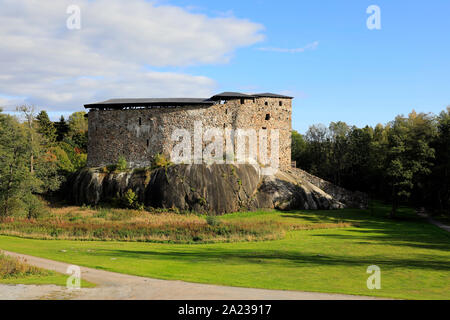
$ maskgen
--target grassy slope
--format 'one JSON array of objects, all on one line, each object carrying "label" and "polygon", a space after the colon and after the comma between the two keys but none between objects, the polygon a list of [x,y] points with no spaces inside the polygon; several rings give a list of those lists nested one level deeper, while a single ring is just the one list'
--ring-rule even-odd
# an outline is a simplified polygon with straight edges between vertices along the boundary
[{"label": "grassy slope", "polygon": [[[391,221],[383,217],[388,208],[378,207],[373,214],[359,210],[300,212],[283,213],[279,212],[240,214],[230,215],[223,219],[274,219],[303,221],[307,223],[320,223],[341,220],[359,223],[359,227],[336,229],[288,232],[286,239],[273,241],[189,245],[146,243],[56,241],[23,239],[14,237],[0,236],[0,248],[8,250],[91,267],[125,273],[164,279],[175,279],[196,282],[248,287],[341,293],[412,299],[450,299],[450,234],[415,218],[411,213],[404,210],[403,215],[407,220]],[[366,288],[367,267],[374,264],[381,267],[382,289],[370,291]]]}]

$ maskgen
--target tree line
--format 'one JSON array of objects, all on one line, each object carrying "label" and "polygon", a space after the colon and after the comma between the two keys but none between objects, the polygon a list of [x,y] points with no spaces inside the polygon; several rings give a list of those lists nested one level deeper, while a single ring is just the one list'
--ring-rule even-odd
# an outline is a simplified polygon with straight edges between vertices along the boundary
[{"label": "tree line", "polygon": [[67,122],[62,115],[58,122],[51,122],[46,111],[36,113],[34,107],[24,105],[17,108],[24,121],[20,121],[17,117],[6,114],[0,109],[0,219],[15,214],[24,215],[30,218],[36,217],[43,208],[39,196],[48,195],[58,191],[61,185],[69,174],[85,166],[87,158],[87,138],[88,126],[85,112],[76,112],[70,115]]},{"label": "tree line", "polygon": [[450,206],[450,106],[438,115],[412,112],[407,116],[400,115],[385,125],[379,124],[374,127],[368,126],[361,128],[350,126],[344,122],[333,122],[327,127],[321,124],[311,126],[304,136],[293,130],[292,137],[292,159],[297,162],[298,167],[333,183],[352,190],[367,192],[371,197],[392,202],[391,216],[395,214],[399,204],[406,203],[416,206],[424,206],[431,210],[449,214]]}]

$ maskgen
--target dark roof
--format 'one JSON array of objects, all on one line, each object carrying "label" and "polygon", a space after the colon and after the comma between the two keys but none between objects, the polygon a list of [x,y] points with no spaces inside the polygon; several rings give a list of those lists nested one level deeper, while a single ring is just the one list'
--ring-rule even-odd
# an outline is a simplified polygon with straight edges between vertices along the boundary
[{"label": "dark roof", "polygon": [[293,99],[293,97],[282,95],[270,93],[262,93],[258,94],[253,94],[253,96],[257,97],[261,97],[276,98]]},{"label": "dark roof", "polygon": [[224,100],[232,98],[254,98],[254,96],[237,92],[222,92],[222,93],[214,95],[215,96],[211,97],[211,100]]},{"label": "dark roof", "polygon": [[211,97],[211,100],[224,100],[234,98],[258,98],[262,97],[275,98],[289,99],[293,99],[293,97],[276,94],[270,93],[250,94],[245,94],[237,92],[224,92]]},{"label": "dark roof", "polygon": [[215,101],[222,100],[245,98],[250,99],[263,97],[274,98],[293,99],[292,97],[270,93],[252,94],[254,95],[245,94],[237,92],[223,92],[208,99],[206,98],[155,98],[133,99],[115,99],[84,105],[85,108],[116,108],[118,109],[128,107],[165,106],[163,107],[176,106],[200,105],[207,106],[215,105]]},{"label": "dark roof", "polygon": [[93,103],[84,105],[85,108],[118,108],[134,106],[144,106],[175,106],[198,105],[213,105],[215,102],[208,99],[202,98],[145,98],[143,99],[113,99],[102,102]]}]

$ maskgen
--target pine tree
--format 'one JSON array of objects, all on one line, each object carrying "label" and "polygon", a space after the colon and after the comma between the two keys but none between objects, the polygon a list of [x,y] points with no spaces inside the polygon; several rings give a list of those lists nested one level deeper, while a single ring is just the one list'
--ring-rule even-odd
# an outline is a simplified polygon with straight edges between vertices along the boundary
[{"label": "pine tree", "polygon": [[54,124],[56,129],[56,141],[58,141],[59,142],[64,140],[69,131],[69,126],[65,120],[64,116],[61,115],[60,120]]},{"label": "pine tree", "polygon": [[43,136],[45,140],[45,143],[49,145],[53,144],[56,140],[56,133],[57,135],[56,129],[53,123],[54,122],[51,122],[47,113],[44,109],[36,116],[36,120],[38,125],[37,130],[37,132]]}]

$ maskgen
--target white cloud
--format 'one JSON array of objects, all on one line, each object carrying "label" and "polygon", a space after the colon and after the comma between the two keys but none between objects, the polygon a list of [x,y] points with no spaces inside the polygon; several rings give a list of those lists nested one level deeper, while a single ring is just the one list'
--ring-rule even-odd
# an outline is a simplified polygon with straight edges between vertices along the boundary
[{"label": "white cloud", "polygon": [[[152,3],[141,0],[78,0],[0,0],[0,96],[22,97],[27,102],[53,109],[79,108],[85,103],[115,97],[198,96],[210,96],[215,86],[214,80],[205,77],[179,73],[148,71],[156,67],[182,67],[192,65],[226,63],[237,48],[251,45],[263,39],[261,25],[245,20],[232,17],[211,17],[201,14],[196,14],[179,7]],[[67,7],[73,3],[81,7],[81,30],[70,30],[66,29]],[[0,103],[8,103],[18,99],[9,99]]]},{"label": "white cloud", "polygon": [[258,48],[258,50],[263,51],[275,52],[284,53],[300,53],[304,52],[308,50],[316,50],[320,42],[316,41],[315,42],[308,44],[303,47],[299,48],[284,48],[270,47],[266,47]]}]

